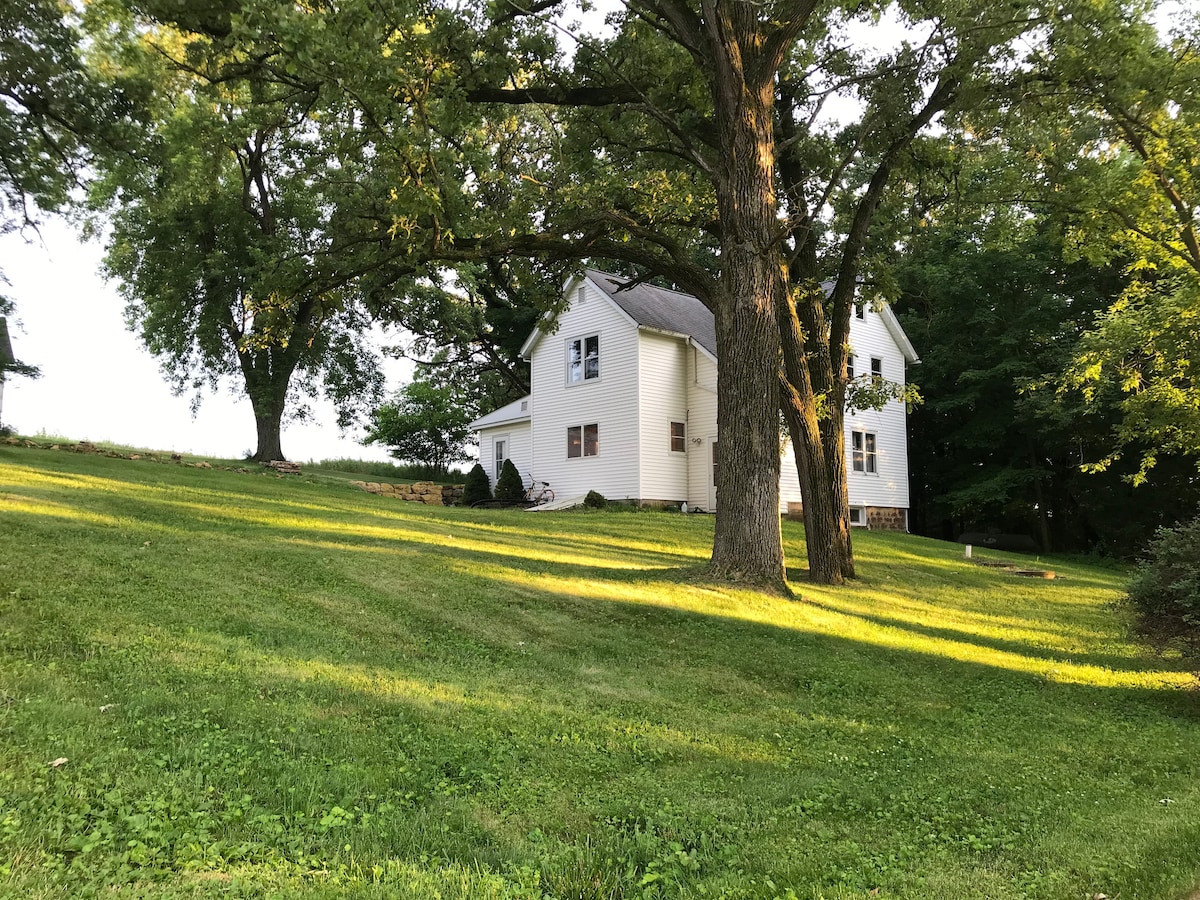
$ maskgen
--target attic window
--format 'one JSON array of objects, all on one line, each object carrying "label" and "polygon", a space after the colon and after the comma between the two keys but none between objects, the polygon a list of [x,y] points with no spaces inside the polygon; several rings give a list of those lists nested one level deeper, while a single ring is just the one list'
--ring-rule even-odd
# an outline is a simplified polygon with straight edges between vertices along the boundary
[{"label": "attic window", "polygon": [[861,320],[865,320],[865,303],[861,302],[855,304],[855,317]]},{"label": "attic window", "polygon": [[525,413],[528,409],[528,401],[524,399],[521,403],[521,411]]},{"label": "attic window", "polygon": [[882,362],[881,358],[871,357],[871,373],[873,377],[882,377]]},{"label": "attic window", "polygon": [[567,353],[568,383],[577,383],[588,380],[598,379],[600,374],[599,353],[599,339],[598,334],[586,337],[570,340],[567,344]]}]

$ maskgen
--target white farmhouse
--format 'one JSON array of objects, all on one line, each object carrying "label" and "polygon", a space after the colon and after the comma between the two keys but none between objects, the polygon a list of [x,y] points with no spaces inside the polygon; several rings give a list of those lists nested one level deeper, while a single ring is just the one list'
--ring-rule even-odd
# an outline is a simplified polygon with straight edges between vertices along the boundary
[{"label": "white farmhouse", "polygon": [[[504,460],[511,459],[527,483],[532,479],[548,482],[560,500],[595,490],[609,499],[655,504],[687,504],[693,509],[715,511],[719,503],[714,482],[721,455],[717,422],[717,358],[713,315],[696,297],[644,284],[618,291],[624,280],[593,269],[566,284],[567,310],[533,331],[520,352],[531,365],[531,394],[476,420],[471,427],[480,433],[480,458],[494,485]],[[906,529],[909,504],[905,407],[891,400],[883,409],[847,414],[845,440],[852,523],[879,528]],[[860,305],[850,323],[853,375],[878,375],[903,385],[906,365],[920,361],[892,311]],[[799,512],[801,498],[791,445],[785,444],[780,493],[780,512]]]}]

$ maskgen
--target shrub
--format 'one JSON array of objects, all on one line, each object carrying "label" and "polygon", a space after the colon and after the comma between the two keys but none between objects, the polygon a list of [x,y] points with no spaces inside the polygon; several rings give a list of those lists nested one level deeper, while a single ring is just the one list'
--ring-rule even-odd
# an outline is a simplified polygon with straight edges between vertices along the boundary
[{"label": "shrub", "polygon": [[518,471],[510,459],[505,459],[495,489],[495,499],[506,501],[519,501],[524,497],[525,491],[524,483]]},{"label": "shrub", "polygon": [[597,491],[592,490],[587,493],[584,499],[585,506],[596,509],[604,509],[608,504],[607,499]]},{"label": "shrub", "polygon": [[469,472],[464,483],[464,491],[462,501],[463,505],[470,506],[475,503],[492,499],[492,494],[489,479],[486,471],[482,465],[477,463]]},{"label": "shrub", "polygon": [[1159,530],[1149,544],[1145,555],[1127,588],[1127,595],[1145,632],[1162,641],[1177,641],[1189,646],[1193,652],[1200,650],[1200,518],[1190,522]]}]

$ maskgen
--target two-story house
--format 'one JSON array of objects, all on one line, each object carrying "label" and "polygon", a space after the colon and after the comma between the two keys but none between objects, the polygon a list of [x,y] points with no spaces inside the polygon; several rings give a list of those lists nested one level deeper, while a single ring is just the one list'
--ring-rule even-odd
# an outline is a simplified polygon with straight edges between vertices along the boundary
[{"label": "two-story house", "polygon": [[[644,284],[618,291],[623,279],[590,269],[566,284],[567,309],[532,332],[520,353],[531,365],[531,394],[471,423],[480,436],[480,458],[494,484],[504,460],[510,458],[525,478],[549,482],[559,499],[598,492],[610,499],[659,504],[687,503],[691,508],[715,511],[719,503],[715,487],[720,448],[717,420],[717,357],[713,315],[696,297]],[[851,520],[858,525],[906,529],[908,494],[905,408],[894,400],[883,408],[846,415],[846,444]],[[902,385],[906,366],[919,360],[891,310],[858,306],[850,327],[854,375],[878,375]],[[780,512],[798,509],[801,498],[792,450],[785,442],[780,492]]]}]

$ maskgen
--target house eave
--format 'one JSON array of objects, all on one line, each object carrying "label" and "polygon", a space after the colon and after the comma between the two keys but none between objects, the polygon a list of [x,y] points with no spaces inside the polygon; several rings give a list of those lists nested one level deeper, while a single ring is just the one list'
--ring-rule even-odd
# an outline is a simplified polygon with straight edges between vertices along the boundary
[{"label": "house eave", "polygon": [[908,364],[920,364],[920,359],[914,347],[908,338],[903,328],[895,314],[890,307],[885,305],[880,310],[880,316],[886,328],[903,355]]}]

